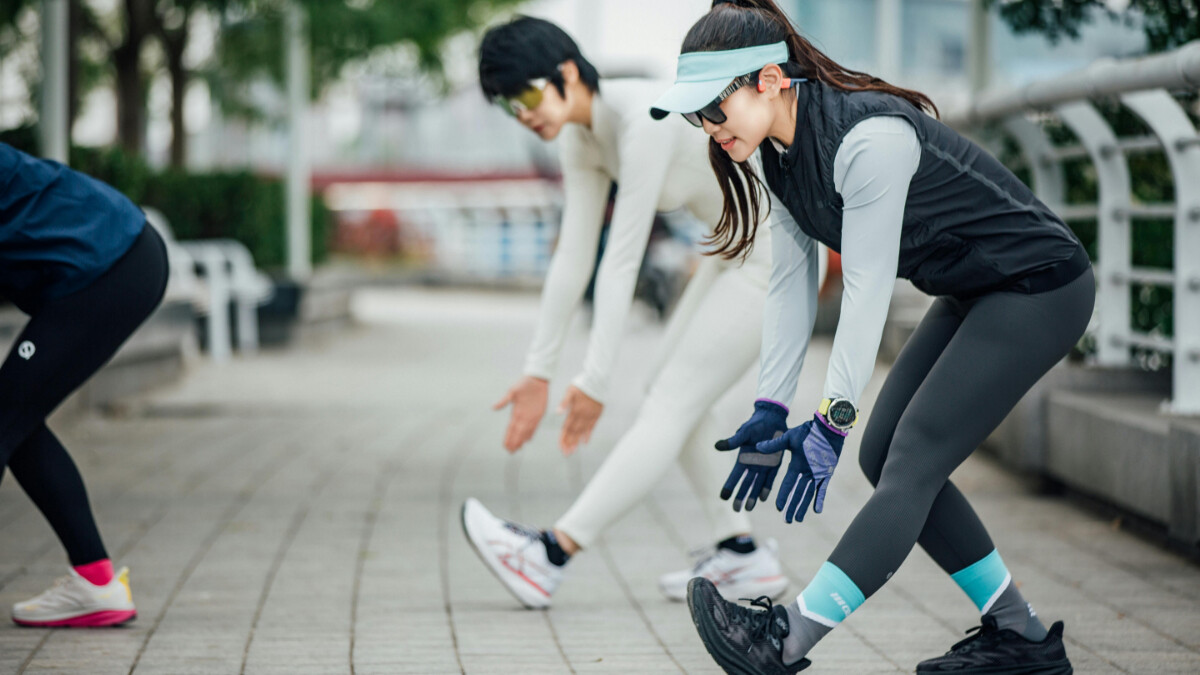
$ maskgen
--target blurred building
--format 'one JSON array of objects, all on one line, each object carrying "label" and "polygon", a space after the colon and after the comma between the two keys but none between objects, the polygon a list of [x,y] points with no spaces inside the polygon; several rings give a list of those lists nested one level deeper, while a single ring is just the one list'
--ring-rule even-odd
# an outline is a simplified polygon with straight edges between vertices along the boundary
[{"label": "blurred building", "polygon": [[[435,259],[440,251],[456,251],[447,260],[472,260],[471,243],[505,252],[493,267],[505,274],[538,274],[548,258],[541,251],[555,239],[558,203],[556,148],[535,138],[483,98],[476,79],[476,35],[464,35],[450,41],[445,50],[445,78],[436,79],[419,72],[411,52],[400,47],[348,68],[312,107],[310,148],[316,184],[337,197],[329,200],[339,216],[339,241],[375,246],[394,228],[396,242],[423,242],[414,248]],[[927,92],[944,109],[970,96],[969,65],[972,39],[971,0],[777,0],[807,37],[842,64]],[[553,21],[568,31],[605,77],[643,76],[670,80],[684,33],[711,5],[711,0],[530,0],[520,11]],[[284,93],[266,81],[251,90],[263,118],[253,122],[223,116],[200,80],[187,93],[185,117],[189,131],[188,165],[194,170],[248,167],[263,173],[283,174],[289,160]],[[1104,56],[1125,56],[1143,51],[1145,42],[1139,27],[1118,24],[1099,14],[1078,40],[1051,45],[1041,35],[1017,36],[996,16],[989,17],[988,79],[993,87],[1013,86],[1078,68]],[[150,85],[147,155],[153,165],[165,166],[170,142],[169,85],[161,76]],[[76,142],[105,145],[115,136],[115,99],[101,89],[90,97],[74,130]],[[15,83],[19,69],[35,62],[36,54],[24,54],[0,65],[0,121],[20,113],[12,102],[29,98]],[[220,26],[212,19],[197,26],[188,59],[199,64],[211,53]],[[483,204],[473,194],[492,195],[495,204]],[[529,188],[547,182],[548,189]]]},{"label": "blurred building", "polygon": [[[539,255],[520,265],[501,251],[521,250],[553,241],[559,197],[555,190],[536,192],[545,201],[513,210],[507,205],[529,201],[519,195],[499,196],[493,208],[460,196],[461,212],[451,206],[454,195],[469,195],[474,188],[499,179],[519,190],[523,180],[557,176],[554,144],[543,144],[482,98],[475,75],[476,46],[473,39],[455,40],[447,55],[447,91],[418,76],[364,74],[329,94],[315,109],[317,127],[328,130],[314,139],[316,171],[346,181],[409,183],[429,180],[467,184],[420,191],[430,196],[428,209],[408,200],[406,210],[397,211],[399,235],[418,228],[434,261],[494,258],[492,268],[537,275],[549,256]],[[801,31],[834,58],[849,67],[878,74],[897,83],[927,91],[943,108],[955,105],[970,95],[969,55],[972,33],[970,0],[780,0]],[[535,0],[522,7],[524,13],[549,19],[567,30],[605,77],[641,76],[671,79],[679,46],[688,28],[711,6],[709,0],[605,0]],[[990,38],[989,78],[991,86],[1012,86],[1080,67],[1102,56],[1123,56],[1144,50],[1141,30],[1098,17],[1079,40],[1052,45],[1039,35],[1017,37],[996,15],[988,19]],[[274,140],[264,141],[261,130],[247,130],[235,124],[217,125],[211,132],[214,162],[239,162],[239,151],[281,167],[287,149],[283,128],[267,134]],[[345,230],[369,225],[363,213],[379,213],[378,190],[339,189],[333,205]],[[484,253],[467,253],[476,241]],[[375,201],[359,201],[361,195],[375,195]]]},{"label": "blurred building", "polygon": [[[470,37],[453,41],[449,48],[446,90],[425,77],[365,70],[332,90],[316,106],[315,167],[326,168],[370,167],[434,173],[498,173],[541,174],[554,171],[554,151],[525,133],[484,101],[474,78],[476,45]],[[942,106],[957,104],[969,95],[968,61],[971,36],[969,0],[779,0],[803,33],[833,58],[851,68],[872,72],[905,86],[923,89]],[[521,11],[553,21],[569,32],[605,76],[642,76],[670,78],[684,32],[711,6],[709,0],[605,0],[533,0]],[[1099,13],[1078,40],[1051,44],[1041,35],[1016,36],[994,12],[990,19],[990,86],[1013,86],[1079,68],[1103,56],[1128,56],[1145,50],[1141,28],[1114,22]],[[252,163],[266,169],[282,167],[286,154],[286,131],[213,118],[208,127],[196,135],[194,156],[200,165]]]}]

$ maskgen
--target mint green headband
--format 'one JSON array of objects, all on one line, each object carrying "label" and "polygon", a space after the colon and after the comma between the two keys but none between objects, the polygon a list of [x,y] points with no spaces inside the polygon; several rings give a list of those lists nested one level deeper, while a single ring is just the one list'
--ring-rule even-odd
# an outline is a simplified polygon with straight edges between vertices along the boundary
[{"label": "mint green headband", "polygon": [[766,65],[787,63],[789,56],[787,42],[780,41],[776,43],[722,51],[686,52],[678,57],[675,83],[659,98],[650,111],[652,118],[661,119],[672,112],[685,113],[694,112],[709,104],[734,78],[758,71]]}]

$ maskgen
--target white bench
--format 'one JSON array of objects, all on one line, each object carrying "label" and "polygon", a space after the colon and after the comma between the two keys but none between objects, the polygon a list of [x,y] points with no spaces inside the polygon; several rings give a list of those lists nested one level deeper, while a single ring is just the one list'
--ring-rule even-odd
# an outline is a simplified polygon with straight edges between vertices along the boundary
[{"label": "white bench", "polygon": [[243,353],[254,353],[259,347],[257,308],[271,299],[273,292],[272,281],[255,268],[251,253],[242,243],[229,239],[200,240],[179,242],[165,219],[156,209],[144,208],[148,221],[159,231],[167,245],[172,275],[167,290],[168,297],[186,297],[191,301],[197,314],[206,317],[206,335],[210,358],[217,363],[231,359],[233,349],[232,332],[227,309],[232,302],[236,307],[238,350]]}]

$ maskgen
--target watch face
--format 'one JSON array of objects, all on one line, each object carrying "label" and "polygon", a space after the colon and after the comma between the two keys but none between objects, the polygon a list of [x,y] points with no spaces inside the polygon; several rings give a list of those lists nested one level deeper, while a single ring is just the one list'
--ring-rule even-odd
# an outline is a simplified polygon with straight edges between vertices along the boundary
[{"label": "watch face", "polygon": [[853,424],[856,418],[856,409],[852,403],[843,399],[834,402],[830,405],[827,416],[830,422],[835,426],[839,428],[847,428]]}]

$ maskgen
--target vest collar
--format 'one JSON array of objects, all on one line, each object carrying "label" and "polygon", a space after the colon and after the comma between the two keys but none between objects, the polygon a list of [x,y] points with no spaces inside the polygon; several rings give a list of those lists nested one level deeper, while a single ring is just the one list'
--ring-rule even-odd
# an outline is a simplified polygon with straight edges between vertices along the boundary
[{"label": "vest collar", "polygon": [[[796,125],[793,136],[793,143],[789,146],[785,146],[779,141],[773,137],[767,137],[779,156],[780,162],[794,165],[799,155],[800,137],[801,133],[809,131],[808,125],[804,123],[809,109],[808,103],[811,98],[811,87],[799,86],[795,88],[797,100],[796,107]],[[804,83],[816,86],[820,85],[809,80]]]}]

